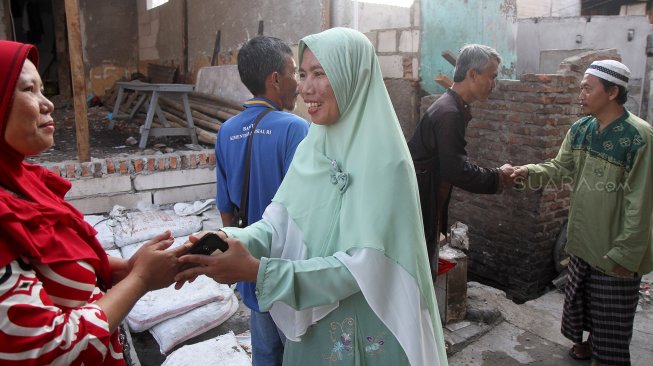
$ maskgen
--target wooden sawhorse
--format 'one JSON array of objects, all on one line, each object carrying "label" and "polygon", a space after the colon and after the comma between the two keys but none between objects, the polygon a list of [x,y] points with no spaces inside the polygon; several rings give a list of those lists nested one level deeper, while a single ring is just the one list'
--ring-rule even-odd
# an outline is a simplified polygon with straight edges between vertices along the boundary
[{"label": "wooden sawhorse", "polygon": [[[116,118],[133,118],[134,116],[141,107],[145,103],[147,107],[147,112],[145,123],[141,128],[141,136],[139,144],[139,149],[145,149],[149,136],[174,136],[189,135],[193,144],[197,145],[198,141],[196,132],[188,99],[188,92],[194,91],[194,86],[190,84],[156,84],[133,81],[131,82],[116,82],[119,89],[112,115],[108,128],[113,129]],[[187,121],[187,128],[177,128],[171,127],[159,105],[159,96],[162,94],[180,94],[183,101],[186,123]],[[124,95],[124,90],[134,90],[143,94],[139,99],[129,115],[121,114],[119,109]],[[151,127],[155,112],[160,122],[166,127]]]}]

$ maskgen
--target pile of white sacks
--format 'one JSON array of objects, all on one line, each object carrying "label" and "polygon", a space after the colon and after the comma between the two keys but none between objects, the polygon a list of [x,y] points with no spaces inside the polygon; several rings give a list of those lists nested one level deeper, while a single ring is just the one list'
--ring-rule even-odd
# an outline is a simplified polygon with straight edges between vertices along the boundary
[{"label": "pile of white sacks", "polygon": [[[148,293],[139,300],[125,319],[131,332],[149,331],[158,343],[162,354],[167,354],[176,346],[189,339],[220,325],[234,314],[238,308],[238,300],[233,291],[228,285],[217,283],[208,277],[200,276],[192,283],[187,283],[179,290],[175,290],[173,286]],[[176,239],[172,247],[181,245],[188,240],[189,235],[203,230],[203,223],[212,222],[214,229],[219,217],[215,209],[211,210],[214,200],[189,204],[176,204],[173,210],[157,210],[128,212],[119,206],[115,207],[109,215],[87,215],[84,219],[98,231],[97,238],[109,255],[128,259],[147,241],[154,236],[166,230],[170,230]],[[248,355],[238,344],[234,335],[230,332],[222,336],[181,348],[166,357],[165,365],[170,366],[192,365],[205,358],[229,360],[225,365],[252,365]]]}]

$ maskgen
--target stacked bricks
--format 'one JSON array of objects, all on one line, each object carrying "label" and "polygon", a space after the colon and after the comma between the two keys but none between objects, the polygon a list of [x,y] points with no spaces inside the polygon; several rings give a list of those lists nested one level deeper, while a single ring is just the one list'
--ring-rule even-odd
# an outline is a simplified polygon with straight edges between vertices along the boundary
[{"label": "stacked bricks", "polygon": [[[469,226],[470,245],[469,258],[470,278],[493,285],[506,291],[507,295],[517,301],[524,301],[537,297],[549,286],[556,275],[552,253],[556,240],[567,217],[570,198],[570,186],[549,186],[534,190],[517,191],[509,187],[500,195],[485,195],[471,194],[459,189],[454,189],[450,207],[450,223],[461,221]],[[599,51],[576,56],[563,61],[564,68],[557,74],[526,74],[519,80],[500,80],[487,102],[475,104],[473,108],[474,117],[467,129],[467,149],[469,160],[483,167],[498,167],[506,163],[517,165],[542,162],[555,157],[570,125],[580,117],[580,109],[577,102],[581,73],[564,70],[585,70],[594,59],[613,58]]]},{"label": "stacked bricks", "polygon": [[165,154],[146,155],[100,159],[94,159],[90,162],[80,163],[76,161],[67,161],[56,163],[43,163],[42,166],[72,182],[72,187],[65,199],[86,214],[109,212],[116,205],[133,208],[211,198],[215,198],[216,190],[215,155],[213,150],[202,150],[200,151],[188,151]]}]

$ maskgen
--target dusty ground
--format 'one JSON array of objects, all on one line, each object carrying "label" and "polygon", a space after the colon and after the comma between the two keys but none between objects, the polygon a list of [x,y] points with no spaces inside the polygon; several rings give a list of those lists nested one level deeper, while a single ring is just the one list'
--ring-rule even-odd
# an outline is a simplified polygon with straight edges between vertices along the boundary
[{"label": "dusty ground", "polygon": [[[89,142],[90,154],[92,158],[104,158],[124,154],[128,155],[151,154],[157,151],[166,152],[171,152],[179,150],[190,150],[190,138],[184,136],[148,138],[147,148],[141,151],[138,147],[138,140],[140,139],[139,126],[143,124],[144,115],[138,115],[132,120],[117,121],[113,130],[108,130],[109,121],[107,117],[109,110],[106,106],[95,106],[88,109]],[[77,154],[75,120],[75,113],[70,100],[57,100],[53,97],[55,105],[53,116],[56,125],[55,134],[55,143],[53,147],[36,157],[30,157],[26,160],[32,162],[58,162],[66,160],[77,160]],[[131,145],[127,141],[131,136],[136,143]],[[200,145],[204,148],[212,148],[212,146]]]}]

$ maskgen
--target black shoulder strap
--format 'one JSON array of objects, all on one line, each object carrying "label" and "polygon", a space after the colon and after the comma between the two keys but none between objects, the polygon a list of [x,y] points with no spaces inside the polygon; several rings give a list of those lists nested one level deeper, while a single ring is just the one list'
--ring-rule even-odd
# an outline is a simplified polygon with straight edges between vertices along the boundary
[{"label": "black shoulder strap", "polygon": [[268,108],[259,114],[254,122],[249,134],[248,141],[247,152],[245,162],[244,171],[243,186],[241,192],[241,200],[238,212],[239,218],[245,222],[247,221],[248,204],[250,172],[250,164],[252,149],[252,140],[256,130],[257,125],[262,119],[265,115],[273,110]]}]

